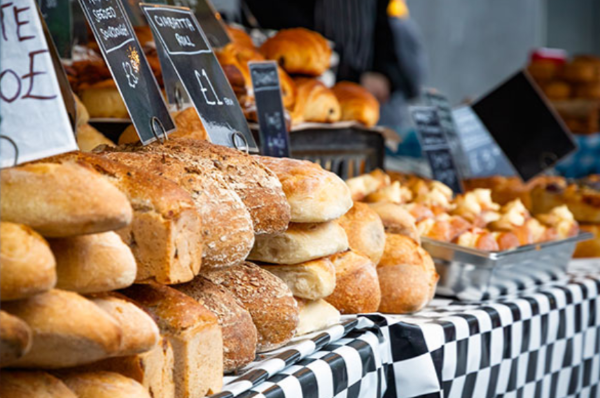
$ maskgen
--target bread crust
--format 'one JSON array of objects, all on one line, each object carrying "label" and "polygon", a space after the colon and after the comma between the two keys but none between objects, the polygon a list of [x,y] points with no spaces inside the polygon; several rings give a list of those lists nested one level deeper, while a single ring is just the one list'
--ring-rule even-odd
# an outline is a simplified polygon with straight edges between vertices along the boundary
[{"label": "bread crust", "polygon": [[341,106],[341,116],[340,120],[347,121],[357,121],[368,127],[375,126],[379,119],[379,104],[375,97],[363,87],[353,82],[344,81],[336,84],[332,89]]},{"label": "bread crust", "polygon": [[0,396],[3,398],[27,398],[31,397],[40,398],[80,398],[72,391],[61,381],[57,378],[45,372],[39,371],[2,371],[0,374]]},{"label": "bread crust", "polygon": [[66,386],[81,398],[150,398],[148,391],[140,384],[134,380],[114,372],[99,371],[93,372],[82,372],[72,371],[74,372],[63,373],[59,374],[59,378],[64,382]]}]

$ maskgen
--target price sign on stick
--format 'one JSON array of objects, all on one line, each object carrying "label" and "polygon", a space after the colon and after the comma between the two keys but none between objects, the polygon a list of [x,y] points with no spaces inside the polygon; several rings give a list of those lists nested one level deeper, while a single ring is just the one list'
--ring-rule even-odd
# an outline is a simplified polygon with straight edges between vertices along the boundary
[{"label": "price sign on stick", "polygon": [[285,121],[277,64],[273,61],[266,62],[251,62],[249,65],[254,93],[255,97],[260,129],[261,153],[267,156],[280,157],[289,157],[290,155],[288,134]]},{"label": "price sign on stick", "polygon": [[0,25],[2,34],[0,38],[0,114],[2,118],[0,125],[0,136],[1,166],[5,167],[77,149],[75,138],[69,120],[43,30],[35,0],[22,0],[18,1],[0,0],[1,12]]},{"label": "price sign on stick", "polygon": [[146,4],[142,3],[141,7],[145,14],[156,40],[160,41],[161,47],[166,53],[167,57],[185,88],[199,115],[211,141],[216,144],[256,152],[258,149],[236,97],[204,34],[191,10],[179,7]]},{"label": "price sign on stick", "polygon": [[412,118],[415,124],[418,137],[424,154],[428,161],[434,178],[450,187],[455,193],[459,193],[463,192],[460,175],[456,167],[445,132],[441,124],[436,108],[432,107],[411,107],[410,110]]},{"label": "price sign on stick", "polygon": [[155,78],[129,22],[120,0],[79,0],[101,50],[124,101],[142,143],[146,144],[163,137],[175,128]]}]

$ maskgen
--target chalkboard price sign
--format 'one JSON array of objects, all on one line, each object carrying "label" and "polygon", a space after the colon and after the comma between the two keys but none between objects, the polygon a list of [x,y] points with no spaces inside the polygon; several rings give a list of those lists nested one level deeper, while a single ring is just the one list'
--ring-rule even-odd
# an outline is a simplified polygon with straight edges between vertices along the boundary
[{"label": "chalkboard price sign", "polygon": [[127,18],[126,13],[120,0],[79,0],[101,50],[124,101],[142,143],[147,144],[174,130],[175,126],[163,99],[155,78],[138,41]]},{"label": "chalkboard price sign", "polygon": [[179,7],[140,3],[142,9],[146,16],[155,38],[161,43],[160,48],[165,50],[168,59],[179,77],[197,111],[210,138],[213,143],[243,150],[259,151],[247,124],[245,117],[234,93],[204,34],[191,10]]},{"label": "chalkboard price sign", "polygon": [[249,64],[254,93],[256,99],[256,103],[260,129],[261,153],[267,156],[280,157],[289,157],[290,155],[288,134],[285,122],[277,64],[273,61],[266,62],[253,62]]},{"label": "chalkboard price sign", "polygon": [[434,179],[435,179],[447,185],[456,193],[463,192],[460,175],[457,169],[444,129],[441,124],[437,109],[433,107],[411,107],[410,110],[421,146],[425,156],[431,168]]}]

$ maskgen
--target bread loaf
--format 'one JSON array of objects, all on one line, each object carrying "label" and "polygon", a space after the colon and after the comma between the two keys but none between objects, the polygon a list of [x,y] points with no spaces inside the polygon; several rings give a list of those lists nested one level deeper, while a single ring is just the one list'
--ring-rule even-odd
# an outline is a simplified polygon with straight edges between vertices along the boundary
[{"label": "bread loaf", "polygon": [[430,255],[411,239],[402,235],[388,234],[384,254],[377,268],[381,288],[382,298],[379,312],[400,314],[415,312],[423,308],[433,297],[439,276]]},{"label": "bread loaf", "polygon": [[296,298],[300,310],[298,330],[296,334],[300,336],[305,334],[324,329],[335,324],[339,323],[341,315],[337,309],[326,301],[322,299],[312,301]]},{"label": "bread loaf", "polygon": [[345,183],[335,174],[325,170],[320,166],[312,162],[287,158],[258,157],[259,161],[275,173],[279,179],[291,209],[291,222],[306,223],[324,222],[336,219],[348,211],[352,206],[351,194]]},{"label": "bread loaf", "polygon": [[39,163],[4,169],[0,172],[1,180],[1,207],[0,216],[2,220],[28,225],[44,236],[51,237],[62,237],[92,233],[98,233],[125,227],[132,221],[132,210],[128,200],[120,191],[92,170],[73,163],[59,165],[44,163]]},{"label": "bread loaf", "polygon": [[56,270],[54,257],[46,241],[38,234],[26,226],[7,222],[0,222],[0,300],[5,301],[25,298],[52,289],[56,283]]},{"label": "bread loaf", "polygon": [[114,146],[115,144],[110,140],[89,124],[85,124],[77,127],[77,132],[76,137],[78,146],[81,151],[87,152],[91,151],[98,146],[103,145]]},{"label": "bread loaf", "polygon": [[212,269],[202,273],[207,279],[231,292],[242,304],[250,314],[258,332],[258,342],[257,346],[258,352],[262,352],[275,349],[287,343],[294,335],[298,322],[298,307],[288,287],[278,278],[254,264],[246,262],[246,263],[220,269]]},{"label": "bread loaf", "polygon": [[20,358],[30,350],[32,342],[32,332],[28,325],[22,320],[3,311],[0,311],[0,367],[6,367],[15,361]]},{"label": "bread loaf", "polygon": [[67,386],[71,390],[80,398],[149,398],[151,397],[146,389],[136,381],[114,372],[106,372],[102,371],[94,372],[80,372],[75,371],[57,375]]},{"label": "bread loaf", "polygon": [[107,118],[128,119],[129,115],[127,108],[113,80],[109,79],[94,84],[80,91],[81,100],[87,109],[91,118]]},{"label": "bread loaf", "polygon": [[272,273],[285,282],[292,292],[295,297],[310,300],[317,300],[328,296],[334,291],[336,283],[335,268],[328,257],[292,265],[261,265],[262,268]]},{"label": "bread loaf", "polygon": [[136,167],[146,171],[169,179],[177,183],[190,194],[202,219],[203,239],[203,267],[224,266],[241,262],[246,258],[254,242],[254,235],[251,217],[249,213],[236,192],[228,188],[220,174],[208,160],[184,161],[173,156],[155,153],[106,152],[101,155],[131,167]]},{"label": "bread loaf", "polygon": [[337,254],[331,257],[336,270],[336,287],[333,293],[325,299],[343,314],[353,314],[374,312],[378,309],[381,299],[381,293],[377,273],[373,264],[368,257],[361,255],[351,250],[346,252]]},{"label": "bread loaf", "polygon": [[90,297],[91,301],[98,306],[116,320],[122,331],[122,337],[118,355],[122,356],[139,354],[153,349],[158,343],[160,336],[158,328],[153,319],[144,311],[123,296],[117,293],[111,292],[96,294]]},{"label": "bread loaf", "polygon": [[61,381],[55,377],[47,373],[40,371],[31,372],[17,371],[2,371],[0,374],[0,397],[5,398],[80,398],[73,392]]},{"label": "bread loaf", "polygon": [[284,234],[269,236],[257,236],[254,247],[247,259],[276,264],[296,264],[331,255],[348,249],[348,240],[343,228],[334,221],[325,223],[313,224],[291,224]]},{"label": "bread loaf", "polygon": [[352,208],[344,215],[340,218],[338,222],[346,232],[350,248],[355,251],[369,257],[373,264],[377,264],[382,256],[385,244],[385,233],[383,224],[378,214],[365,203],[356,202]]},{"label": "bread loaf", "polygon": [[175,288],[196,300],[207,308],[217,316],[223,335],[223,359],[225,372],[232,372],[244,366],[253,361],[256,355],[257,337],[257,331],[250,314],[232,293],[220,286],[199,275],[192,281],[185,284],[176,285]]},{"label": "bread loaf", "polygon": [[62,162],[79,161],[88,164],[101,174],[108,181],[126,194],[134,209],[133,222],[125,228],[116,231],[131,249],[137,264],[136,281],[154,280],[164,283],[178,283],[191,280],[199,272],[202,256],[202,230],[201,219],[189,194],[175,183],[164,178],[128,167],[93,154],[74,152],[49,159],[54,162]]},{"label": "bread loaf", "polygon": [[292,113],[292,120],[293,124],[299,124],[303,122],[330,123],[339,121],[341,116],[341,110],[339,102],[331,90],[318,80],[309,78],[297,78],[293,80],[296,85],[297,91],[296,99]]},{"label": "bread loaf", "polygon": [[132,253],[128,246],[124,244],[119,235],[113,232],[85,235],[75,237],[51,239],[49,242],[56,259],[58,280],[56,288],[83,293],[93,293],[114,290],[130,286],[135,280],[137,267]]},{"label": "bread loaf", "polygon": [[380,217],[386,233],[390,233],[404,235],[420,243],[420,237],[416,225],[416,220],[407,210],[400,205],[394,203],[385,202],[369,203],[369,205]]},{"label": "bread loaf", "polygon": [[33,338],[31,350],[14,363],[14,367],[43,368],[52,369],[90,363],[118,353],[121,344],[122,332],[117,322],[104,311],[87,299],[75,293],[55,289],[23,300],[3,303],[3,310],[22,319],[30,326],[33,332]]},{"label": "bread loaf", "polygon": [[128,297],[152,315],[156,321],[162,334],[168,339],[173,349],[174,357],[174,372],[175,394],[177,398],[186,398],[201,397],[219,392],[222,386],[223,364],[223,343],[221,329],[218,324],[217,318],[205,307],[190,297],[172,288],[154,283],[135,285],[121,292]]},{"label": "bread loaf", "polygon": [[341,120],[346,121],[357,121],[368,127],[375,126],[379,119],[379,104],[377,100],[372,94],[359,84],[347,81],[343,81],[336,84],[332,89],[340,104],[341,108]]}]

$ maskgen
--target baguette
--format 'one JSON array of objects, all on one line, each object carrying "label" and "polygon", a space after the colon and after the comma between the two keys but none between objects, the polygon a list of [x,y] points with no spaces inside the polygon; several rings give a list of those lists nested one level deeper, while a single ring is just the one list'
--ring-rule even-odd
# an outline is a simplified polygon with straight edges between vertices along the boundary
[{"label": "baguette", "polygon": [[262,268],[270,272],[285,282],[292,292],[295,297],[310,300],[317,300],[328,296],[333,293],[336,283],[336,277],[335,268],[330,259],[325,257],[320,259],[310,261],[303,263],[291,265],[273,265],[261,264]]},{"label": "baguette", "polygon": [[121,292],[152,315],[156,321],[162,334],[168,339],[173,349],[174,357],[174,371],[175,393],[176,397],[184,398],[202,397],[206,395],[219,392],[222,386],[223,364],[223,343],[221,329],[218,324],[217,318],[205,307],[190,297],[172,288],[154,283],[135,285]]},{"label": "baguette", "polygon": [[71,372],[58,374],[58,376],[65,384],[70,389],[80,398],[151,398],[148,392],[141,384],[134,380],[117,373],[104,371],[90,372],[79,372],[75,370]]},{"label": "baguette", "polygon": [[296,335],[300,336],[317,331],[339,323],[341,315],[337,309],[326,301],[322,299],[312,301],[296,298],[300,310],[298,327]]},{"label": "baguette", "polygon": [[30,326],[33,332],[32,346],[28,353],[14,362],[13,366],[28,368],[44,368],[53,369],[80,365],[96,361],[117,354],[121,344],[122,332],[116,321],[105,312],[85,298],[75,293],[55,289],[20,301],[3,303],[3,309],[9,313],[20,318]]},{"label": "baguette", "polygon": [[246,263],[225,268],[203,271],[202,275],[215,284],[223,287],[231,292],[242,304],[250,314],[258,332],[258,342],[257,347],[258,353],[278,348],[290,341],[294,334],[298,324],[298,307],[288,287],[278,278],[254,264],[247,262]]},{"label": "baguette", "polygon": [[2,220],[28,225],[44,236],[51,237],[63,237],[83,234],[98,233],[126,227],[132,221],[132,209],[125,195],[92,170],[73,163],[60,165],[44,163],[37,163],[4,169],[0,172],[1,180],[0,186],[1,206],[0,216]]},{"label": "baguette", "polygon": [[192,281],[185,284],[176,285],[175,288],[193,298],[206,307],[217,316],[223,335],[223,359],[225,372],[232,372],[252,362],[256,356],[257,336],[257,331],[250,314],[235,297],[229,291],[205,278],[199,275]]},{"label": "baguette", "polygon": [[356,202],[352,208],[344,215],[340,218],[338,222],[345,231],[348,238],[349,245],[351,249],[367,256],[374,264],[378,263],[383,253],[385,244],[385,233],[382,221],[377,212],[373,210],[365,203]]},{"label": "baguette", "polygon": [[0,311],[0,367],[5,367],[23,356],[30,350],[32,342],[32,332],[29,326],[22,320],[3,311]]},{"label": "baguette", "polygon": [[106,232],[98,234],[85,235],[74,237],[53,239],[49,240],[50,245],[55,256],[57,264],[56,268],[58,277],[57,288],[82,293],[93,293],[114,290],[129,286],[135,281],[137,268],[135,260],[130,249],[115,232]]},{"label": "baguette", "polygon": [[116,231],[131,249],[137,264],[136,281],[154,280],[166,284],[185,282],[191,280],[199,272],[202,256],[202,234],[200,217],[189,194],[172,181],[110,161],[97,155],[78,152],[73,152],[54,157],[49,160],[55,162],[83,162],[88,164],[104,176],[107,180],[125,193],[132,204],[134,211],[133,222],[127,227]]},{"label": "baguette", "polygon": [[47,373],[40,371],[31,372],[19,371],[2,371],[0,374],[0,397],[5,398],[80,398],[73,392],[61,381],[57,378]]},{"label": "baguette", "polygon": [[0,222],[0,300],[6,301],[26,298],[51,289],[55,286],[57,278],[56,274],[55,259],[46,241],[38,234],[26,226],[7,222]]}]

